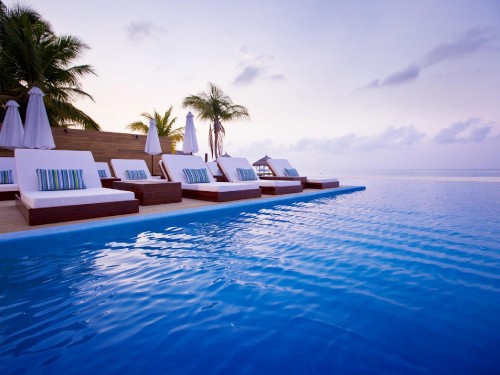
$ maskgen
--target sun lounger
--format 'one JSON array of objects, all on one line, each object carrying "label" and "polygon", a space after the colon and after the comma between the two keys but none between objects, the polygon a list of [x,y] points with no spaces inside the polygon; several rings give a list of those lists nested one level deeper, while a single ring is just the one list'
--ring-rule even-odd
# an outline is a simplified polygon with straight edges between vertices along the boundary
[{"label": "sun lounger", "polygon": [[[285,177],[294,178],[304,178],[304,176],[299,176],[298,172],[296,173],[296,171],[286,159],[268,159],[267,162],[270,169],[276,178],[287,178]],[[306,177],[306,187],[309,188],[319,189],[332,188],[339,187],[339,182],[337,178],[321,177]],[[297,176],[289,176],[292,174],[297,174]]]},{"label": "sun lounger", "polygon": [[109,166],[107,162],[96,162],[96,165],[101,182],[102,186],[108,188],[113,188],[113,182],[118,181],[120,181],[120,179],[113,176],[110,170]]},{"label": "sun lounger", "polygon": [[0,201],[7,200],[11,200],[15,199],[15,195],[19,193],[19,189],[17,181],[17,174],[15,164],[15,157],[0,157]]},{"label": "sun lounger", "polygon": [[206,164],[209,170],[210,171],[217,182],[227,182],[227,181],[219,168],[217,162],[215,161],[211,162],[206,162]]},{"label": "sun lounger", "polygon": [[[139,203],[134,197],[133,193],[112,189],[102,188],[96,165],[91,152],[85,151],[43,150],[33,149],[15,149],[15,160],[20,194],[16,198],[16,204],[30,225],[35,225],[124,214],[135,213],[139,212]],[[50,170],[58,171],[53,173],[47,172]]]},{"label": "sun lounger", "polygon": [[[252,198],[257,198],[261,196],[261,191],[257,184],[234,184],[227,182],[216,182],[213,176],[208,170],[206,165],[201,157],[192,155],[183,155],[163,154],[161,160],[164,172],[172,182],[181,182],[183,197],[212,201],[221,202]],[[203,179],[206,175],[208,182],[203,182],[197,183],[188,181],[187,173],[196,170],[202,170]],[[184,173],[184,169],[189,171]]]},{"label": "sun lounger", "polygon": [[253,172],[255,180],[249,181],[243,181],[239,172],[238,169],[245,171],[254,171],[247,159],[234,157],[218,157],[217,162],[222,172],[228,181],[241,183],[241,182],[257,184],[261,189],[263,194],[279,195],[284,194],[302,192],[303,188],[300,181],[272,180],[262,180]]}]

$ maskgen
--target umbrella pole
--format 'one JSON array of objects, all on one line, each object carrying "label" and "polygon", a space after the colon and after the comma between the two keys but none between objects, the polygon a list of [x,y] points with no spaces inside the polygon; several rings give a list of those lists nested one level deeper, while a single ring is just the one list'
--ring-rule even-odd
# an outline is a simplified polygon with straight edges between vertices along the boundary
[{"label": "umbrella pole", "polygon": [[153,157],[155,156],[151,155],[151,168],[152,166],[151,171],[152,176],[153,174]]}]

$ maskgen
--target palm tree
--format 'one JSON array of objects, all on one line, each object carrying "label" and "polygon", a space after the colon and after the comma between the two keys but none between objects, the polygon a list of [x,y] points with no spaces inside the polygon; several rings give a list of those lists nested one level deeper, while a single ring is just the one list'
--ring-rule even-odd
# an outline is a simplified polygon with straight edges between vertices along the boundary
[{"label": "palm tree", "polygon": [[249,119],[250,116],[246,107],[233,104],[231,98],[225,94],[220,88],[209,82],[207,92],[202,92],[197,95],[192,95],[185,98],[182,105],[186,108],[190,107],[198,113],[198,118],[205,121],[210,121],[209,134],[209,142],[212,158],[216,158],[223,153],[223,142],[225,131],[221,121],[230,121],[238,119]]},{"label": "palm tree", "polygon": [[100,130],[100,126],[89,116],[74,106],[72,102],[79,98],[89,98],[93,100],[92,96],[84,91],[79,83],[79,79],[89,74],[96,74],[90,65],[72,65],[74,61],[80,57],[83,51],[89,47],[76,37],[67,35],[59,36],[55,35],[50,24],[41,18],[40,14],[28,7],[18,6],[11,9],[3,8],[0,14],[0,104],[4,104],[11,99],[16,100],[20,106],[21,116],[24,118],[28,100],[28,91],[34,86],[39,87],[45,94],[44,100],[51,126],[78,126],[88,130]]},{"label": "palm tree", "polygon": [[[147,122],[149,125],[149,120],[154,119],[156,122],[159,137],[166,137],[170,139],[171,143],[171,153],[175,153],[176,143],[183,141],[184,133],[184,127],[174,129],[173,126],[178,117],[172,117],[173,106],[171,106],[162,117],[155,109],[153,115],[146,113],[140,114],[148,120]],[[149,126],[141,121],[137,121],[128,125],[127,128],[134,131],[144,134],[148,133]]]}]

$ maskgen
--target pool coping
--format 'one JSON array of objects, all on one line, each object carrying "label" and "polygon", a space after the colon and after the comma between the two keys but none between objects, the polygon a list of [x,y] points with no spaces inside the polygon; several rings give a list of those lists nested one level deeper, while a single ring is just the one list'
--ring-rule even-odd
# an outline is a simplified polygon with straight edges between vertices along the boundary
[{"label": "pool coping", "polygon": [[256,200],[245,200],[218,204],[214,205],[148,214],[107,219],[82,223],[63,223],[59,226],[13,232],[0,234],[0,244],[4,245],[28,241],[32,242],[38,239],[45,239],[66,234],[86,232],[90,232],[101,229],[123,225],[128,225],[142,223],[161,219],[184,218],[194,217],[200,219],[199,215],[207,213],[221,212],[240,211],[245,208],[250,207],[254,209],[276,204],[279,204],[304,201],[329,196],[333,196],[366,190],[366,186],[340,186],[342,187],[287,195],[282,195]]}]

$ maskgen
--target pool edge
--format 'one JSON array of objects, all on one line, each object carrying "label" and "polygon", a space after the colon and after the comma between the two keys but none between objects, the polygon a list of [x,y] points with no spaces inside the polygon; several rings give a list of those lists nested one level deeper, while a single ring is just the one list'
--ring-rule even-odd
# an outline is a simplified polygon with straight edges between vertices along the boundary
[{"label": "pool edge", "polygon": [[275,204],[297,202],[329,196],[333,196],[366,190],[366,186],[342,186],[337,188],[268,197],[257,200],[245,200],[230,202],[207,206],[155,213],[145,214],[138,216],[118,217],[120,218],[112,217],[106,219],[73,224],[69,223],[63,223],[59,226],[44,228],[26,230],[0,234],[0,244],[14,244],[20,242],[36,241],[38,239],[46,238],[64,234],[91,231],[122,225],[127,225],[166,218],[187,217],[191,216],[195,217],[201,213],[218,212],[241,210],[247,207],[258,208]]}]

